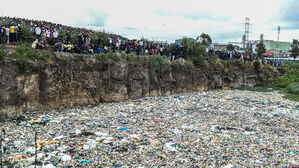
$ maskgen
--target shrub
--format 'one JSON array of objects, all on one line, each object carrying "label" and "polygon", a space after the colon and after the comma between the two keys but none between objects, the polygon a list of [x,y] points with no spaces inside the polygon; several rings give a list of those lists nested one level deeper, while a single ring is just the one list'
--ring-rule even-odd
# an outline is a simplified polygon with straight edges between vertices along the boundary
[{"label": "shrub", "polygon": [[22,41],[32,43],[35,39],[33,32],[30,30],[30,27],[24,24],[23,23],[20,27],[21,32],[20,34],[20,38]]},{"label": "shrub", "polygon": [[58,41],[66,41],[67,37],[66,31],[62,29],[62,30],[59,31],[58,34],[59,32]]},{"label": "shrub", "polygon": [[258,72],[260,71],[261,67],[261,66],[260,62],[255,60],[256,61],[253,61],[254,70]]},{"label": "shrub", "polygon": [[122,53],[122,60],[123,58],[124,62],[129,63],[136,63],[137,61],[137,55],[135,54],[129,53],[131,54]]},{"label": "shrub", "polygon": [[47,51],[35,50],[30,47],[25,43],[20,45],[19,45],[16,50],[16,53],[13,53],[12,57],[13,56],[15,57],[16,61],[20,68],[22,72],[25,72],[29,67],[29,63],[28,61],[29,59],[34,61],[38,60],[42,60],[47,61],[50,59],[52,59],[52,55]]},{"label": "shrub", "polygon": [[196,56],[191,57],[192,60],[195,66],[198,67],[206,68],[206,65],[205,60],[203,56],[198,55]]},{"label": "shrub", "polygon": [[293,68],[295,69],[291,68],[286,68],[286,72],[283,76],[279,77],[274,80],[274,83],[277,87],[284,88],[288,87],[289,84],[294,83],[299,83],[299,69]]},{"label": "shrub", "polygon": [[118,61],[122,58],[116,53],[110,52],[106,54],[104,53],[100,53],[96,54],[96,59],[99,61],[106,61],[110,60],[114,61]]},{"label": "shrub", "polygon": [[299,83],[292,83],[288,85],[287,90],[288,93],[295,94],[299,95]]},{"label": "shrub", "polygon": [[13,20],[9,18],[7,18],[3,20],[1,18],[0,22],[0,26],[3,27],[9,27],[11,24]]},{"label": "shrub", "polygon": [[4,49],[5,48],[1,46],[0,49],[0,61],[4,60],[4,57],[6,53]]},{"label": "shrub", "polygon": [[244,63],[239,59],[229,59],[229,62],[232,66],[242,68],[244,65]]},{"label": "shrub", "polygon": [[120,56],[116,53],[111,52],[107,53],[108,60],[109,59],[113,61],[119,61],[120,60]]},{"label": "shrub", "polygon": [[29,65],[28,58],[23,55],[17,54],[16,55],[16,61],[19,67],[21,72],[23,73],[27,71],[29,69]]},{"label": "shrub", "polygon": [[103,32],[95,32],[91,34],[91,43],[99,45],[101,44],[106,45],[110,42],[109,41],[108,36]]},{"label": "shrub", "polygon": [[206,68],[206,65],[204,57],[206,54],[206,47],[194,41],[190,40],[186,38],[183,38],[182,43],[182,48],[184,55],[186,55],[188,59],[189,59],[193,62],[195,66],[200,67]]},{"label": "shrub", "polygon": [[97,53],[96,56],[95,56],[98,61],[107,61],[108,59],[107,55],[103,53]]},{"label": "shrub", "polygon": [[83,61],[83,57],[84,58],[82,54],[75,54],[74,57],[74,61],[77,62]]}]

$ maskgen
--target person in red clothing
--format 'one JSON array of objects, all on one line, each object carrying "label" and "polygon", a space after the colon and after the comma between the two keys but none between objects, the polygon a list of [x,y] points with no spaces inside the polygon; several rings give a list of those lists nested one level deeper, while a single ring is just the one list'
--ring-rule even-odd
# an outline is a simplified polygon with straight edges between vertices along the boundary
[{"label": "person in red clothing", "polygon": [[153,50],[152,48],[149,52],[150,56],[151,55],[153,54]]}]

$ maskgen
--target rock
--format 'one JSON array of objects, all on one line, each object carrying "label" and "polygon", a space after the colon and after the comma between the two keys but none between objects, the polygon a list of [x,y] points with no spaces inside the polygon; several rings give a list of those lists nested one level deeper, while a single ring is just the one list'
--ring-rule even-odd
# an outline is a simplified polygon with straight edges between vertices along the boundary
[{"label": "rock", "polygon": [[[148,96],[168,95],[172,93],[181,93],[214,89],[221,87],[224,85],[237,87],[242,86],[252,86],[261,82],[260,78],[268,74],[267,78],[274,78],[278,72],[268,68],[267,72],[261,71],[258,75],[251,66],[246,63],[245,66],[230,66],[226,67],[222,64],[208,64],[209,69],[205,71],[199,68],[193,68],[192,63],[182,58],[176,59],[175,61],[161,65],[158,70],[154,62],[149,61],[148,65],[138,64],[131,65],[122,61],[95,62],[92,57],[78,63],[71,61],[67,65],[60,62],[48,63],[41,61],[30,61],[27,74],[22,74],[16,61],[8,61],[4,63],[0,63],[1,80],[0,91],[2,105],[0,110],[10,115],[15,112],[48,110],[63,107],[91,105],[96,105],[102,102],[111,102],[120,101]],[[68,57],[63,53],[55,53],[55,56],[63,58],[70,58],[72,54]],[[12,109],[7,111],[7,108]]]}]

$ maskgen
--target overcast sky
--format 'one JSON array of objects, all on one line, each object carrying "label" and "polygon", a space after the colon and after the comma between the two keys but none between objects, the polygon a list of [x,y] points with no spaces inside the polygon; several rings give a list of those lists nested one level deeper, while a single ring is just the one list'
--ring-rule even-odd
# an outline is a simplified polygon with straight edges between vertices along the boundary
[{"label": "overcast sky", "polygon": [[260,34],[264,33],[264,39],[277,40],[277,26],[281,25],[280,41],[291,41],[299,38],[299,0],[146,0],[53,0],[48,1],[34,0],[14,0],[1,2],[0,11],[0,16],[12,16],[45,20],[73,26],[88,26],[94,29],[98,29],[122,35],[131,39],[144,37],[153,40],[161,40],[171,42],[184,36],[195,38],[203,32],[209,34],[214,42],[224,43],[231,41],[236,41],[240,42],[245,28],[244,24],[246,16],[250,18],[250,30],[249,39],[254,40],[259,39]]}]

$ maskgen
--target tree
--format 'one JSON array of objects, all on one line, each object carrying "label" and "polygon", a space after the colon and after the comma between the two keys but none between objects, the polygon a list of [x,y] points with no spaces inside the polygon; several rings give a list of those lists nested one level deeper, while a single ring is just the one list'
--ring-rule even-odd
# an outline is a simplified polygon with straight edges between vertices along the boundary
[{"label": "tree", "polygon": [[234,50],[234,46],[231,44],[230,44],[226,46],[227,50],[229,51],[233,51]]},{"label": "tree", "polygon": [[199,40],[201,44],[202,45],[207,46],[212,43],[211,37],[207,34],[203,33],[195,39],[198,41]]},{"label": "tree", "polygon": [[184,55],[195,64],[195,66],[201,67],[205,67],[205,61],[203,56],[205,56],[206,52],[206,47],[204,45],[200,45],[200,44],[192,40],[190,40],[185,37],[182,40],[182,50]]},{"label": "tree", "polygon": [[299,41],[295,39],[293,39],[293,41],[291,45],[291,55],[295,60],[297,56],[298,58],[299,52]]},{"label": "tree", "polygon": [[59,31],[58,40],[62,42],[66,40],[67,38],[66,31],[63,29]]},{"label": "tree", "polygon": [[13,20],[9,18],[4,18],[6,19],[1,19],[0,22],[0,27],[7,27],[11,26],[11,24]]},{"label": "tree", "polygon": [[72,44],[79,44],[79,35],[77,31],[72,31],[71,34],[71,39],[70,40]]},{"label": "tree", "polygon": [[99,45],[101,44],[106,45],[109,43],[109,39],[107,35],[103,32],[99,32],[100,31],[96,32],[93,32],[91,35],[91,43]]},{"label": "tree", "polygon": [[23,42],[24,41],[31,43],[35,40],[35,37],[33,36],[34,34],[30,29],[30,27],[24,24],[21,24],[20,27],[20,38]]},{"label": "tree", "polygon": [[267,51],[266,50],[265,46],[262,39],[257,45],[256,52],[257,52],[257,56],[260,58],[263,58],[263,54]]}]

